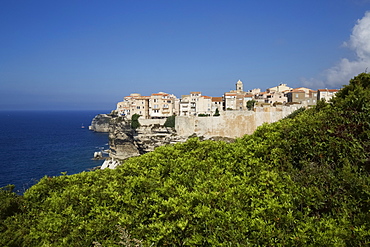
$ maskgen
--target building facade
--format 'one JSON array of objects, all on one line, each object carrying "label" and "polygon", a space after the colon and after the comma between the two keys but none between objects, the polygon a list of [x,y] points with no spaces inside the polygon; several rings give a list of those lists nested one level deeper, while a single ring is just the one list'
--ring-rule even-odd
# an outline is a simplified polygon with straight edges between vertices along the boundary
[{"label": "building facade", "polygon": [[175,95],[162,92],[154,93],[149,96],[143,96],[137,93],[133,93],[129,96],[125,96],[122,102],[118,102],[116,110],[119,115],[131,116],[135,114],[140,114],[144,119],[166,118],[173,115],[182,116],[189,116],[208,115],[212,116],[218,108],[219,112],[227,110],[240,111],[248,110],[247,106],[247,102],[253,100],[260,103],[267,104],[271,104],[280,103],[278,104],[293,103],[300,104],[307,106],[316,105],[317,101],[321,99],[329,100],[340,90],[334,89],[320,89],[317,91],[302,87],[293,89],[282,83],[275,87],[268,88],[264,93],[258,88],[245,92],[243,82],[239,79],[235,84],[235,89],[224,93],[223,97],[211,97],[203,95],[201,92],[194,91],[187,95],[183,95],[179,100]]},{"label": "building facade", "polygon": [[236,90],[232,90],[229,92],[224,93],[223,100],[224,98],[224,110],[247,110],[247,102],[254,99],[254,95],[252,93],[244,91],[244,86],[242,82],[243,81],[238,80],[236,84]]},{"label": "building facade", "polygon": [[159,93],[155,93],[150,96],[141,96],[140,94],[134,93],[129,96],[125,96],[123,102],[118,102],[116,110],[118,113],[120,115],[129,117],[135,114],[139,114],[145,119],[162,118],[166,118],[173,115],[176,115],[176,109],[177,97],[171,94],[160,92]]},{"label": "building facade", "polygon": [[336,89],[319,89],[317,92],[317,100],[319,100],[323,99],[327,101],[328,101],[340,90]]},{"label": "building facade", "polygon": [[141,96],[141,95],[137,93],[133,93],[129,95],[131,96],[125,96],[123,101],[122,102],[118,102],[117,105],[116,111],[117,111],[119,115],[126,116],[131,116],[135,114],[139,114],[140,115],[144,118],[150,118],[149,111],[149,103],[150,97],[146,96]]},{"label": "building facade", "polygon": [[176,109],[175,105],[177,101],[176,102],[176,97],[175,95],[162,92],[158,92],[160,93],[155,93],[150,96],[149,105],[149,115],[151,119],[158,118],[166,118],[173,115],[176,115]]}]

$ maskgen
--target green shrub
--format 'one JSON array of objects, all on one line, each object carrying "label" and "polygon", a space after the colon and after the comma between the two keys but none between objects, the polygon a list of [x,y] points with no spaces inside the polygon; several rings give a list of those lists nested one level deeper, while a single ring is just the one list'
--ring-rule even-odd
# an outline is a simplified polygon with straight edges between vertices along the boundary
[{"label": "green shrub", "polygon": [[136,129],[140,127],[141,126],[138,120],[141,115],[137,114],[133,114],[135,115],[132,115],[131,120],[131,127],[132,129]]},{"label": "green shrub", "polygon": [[255,106],[256,102],[255,100],[249,100],[248,102],[247,100],[246,106],[249,111],[253,110],[254,106]]},{"label": "green shrub", "polygon": [[165,127],[174,128],[175,126],[175,121],[176,117],[177,116],[173,115],[169,117],[168,117],[165,122],[164,125]]},{"label": "green shrub", "polygon": [[218,109],[217,107],[213,116],[220,116],[220,114]]},{"label": "green shrub", "polygon": [[141,156],[129,159],[115,170],[108,169],[56,177],[45,177],[27,191],[22,198],[7,190],[1,191],[0,196],[6,202],[0,209],[3,221],[0,236],[0,246],[90,246],[94,243],[103,246],[121,246],[124,238],[127,244],[138,244],[145,246],[368,246],[370,242],[370,160],[370,119],[369,74],[360,74],[338,93],[331,104],[324,103],[278,122],[261,126],[253,133],[230,143],[219,141],[202,141],[194,137],[183,143],[159,147],[154,151]]}]

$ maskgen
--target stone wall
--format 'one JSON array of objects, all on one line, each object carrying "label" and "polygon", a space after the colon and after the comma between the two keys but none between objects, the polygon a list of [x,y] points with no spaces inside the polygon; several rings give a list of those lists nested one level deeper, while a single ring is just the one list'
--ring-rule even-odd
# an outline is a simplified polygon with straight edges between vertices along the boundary
[{"label": "stone wall", "polygon": [[145,119],[139,118],[139,120],[138,120],[140,124],[140,125],[145,126],[160,124],[158,125],[164,125],[164,124],[166,120],[167,119]]},{"label": "stone wall", "polygon": [[176,125],[175,127],[177,135],[182,136],[189,136],[195,133],[198,136],[210,137],[217,136],[229,137],[230,138],[241,137],[246,134],[251,134],[260,126],[264,123],[270,123],[275,122],[285,117],[301,107],[301,105],[294,105],[290,106],[280,106],[272,107],[268,106],[260,107],[256,107],[254,111],[228,111],[220,112],[221,115],[217,117],[206,117],[184,116],[176,116]]}]

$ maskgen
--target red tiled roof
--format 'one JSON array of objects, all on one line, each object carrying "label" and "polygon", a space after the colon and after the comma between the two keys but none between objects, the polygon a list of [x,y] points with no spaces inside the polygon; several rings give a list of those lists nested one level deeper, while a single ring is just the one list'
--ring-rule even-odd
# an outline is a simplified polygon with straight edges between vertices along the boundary
[{"label": "red tiled roof", "polygon": [[138,96],[140,97],[135,97],[135,99],[144,100],[148,99],[151,97],[149,96]]},{"label": "red tiled roof", "polygon": [[222,97],[212,97],[212,102],[222,102],[223,101]]},{"label": "red tiled roof", "polygon": [[150,95],[154,96],[167,96],[170,94],[164,93],[154,93]]},{"label": "red tiled roof", "polygon": [[333,92],[337,92],[340,90],[338,89],[319,89],[316,91],[322,91]]}]

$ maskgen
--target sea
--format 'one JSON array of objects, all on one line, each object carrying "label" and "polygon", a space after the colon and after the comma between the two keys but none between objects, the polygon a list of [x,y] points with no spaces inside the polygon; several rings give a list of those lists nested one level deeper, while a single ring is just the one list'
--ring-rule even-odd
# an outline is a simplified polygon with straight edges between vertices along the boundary
[{"label": "sea", "polygon": [[88,127],[95,115],[106,112],[90,111],[0,111],[0,188],[9,184],[13,184],[17,193],[21,194],[45,176],[58,176],[63,173],[72,174],[88,171],[102,164],[103,160],[93,160],[94,152],[108,149],[108,134],[89,131]]}]

